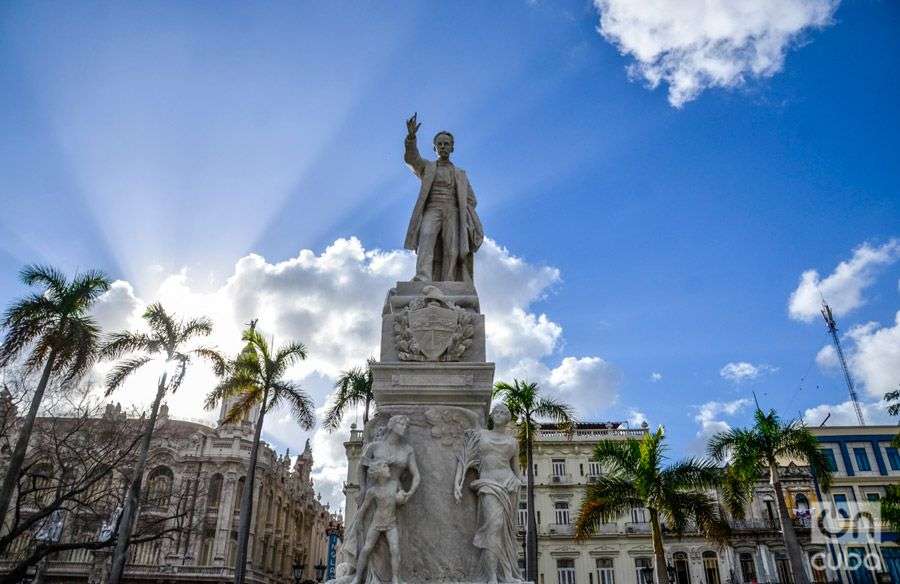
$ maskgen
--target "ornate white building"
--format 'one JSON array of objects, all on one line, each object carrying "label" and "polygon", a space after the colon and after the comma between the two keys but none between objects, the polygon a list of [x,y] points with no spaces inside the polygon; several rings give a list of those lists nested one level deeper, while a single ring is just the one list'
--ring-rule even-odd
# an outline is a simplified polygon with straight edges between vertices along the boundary
[{"label": "ornate white building", "polygon": [[[144,478],[144,489],[154,503],[142,507],[141,514],[177,515],[179,504],[193,529],[177,531],[170,537],[132,546],[125,576],[127,582],[200,582],[223,583],[232,581],[241,498],[253,436],[253,425],[248,422],[210,426],[202,423],[172,419],[163,405]],[[287,453],[281,457],[265,443],[261,446],[255,483],[247,581],[259,584],[288,584],[319,579],[327,561],[326,529],[341,521],[315,495],[310,475],[313,462],[309,441],[293,465]],[[104,582],[108,569],[110,551],[73,550],[48,559],[45,567],[44,582]],[[96,540],[100,520],[66,517],[61,541]],[[12,565],[12,560],[29,542],[20,537],[0,562],[0,575]],[[139,419],[126,419],[120,407],[109,405],[104,417],[112,417],[138,428]]]}]

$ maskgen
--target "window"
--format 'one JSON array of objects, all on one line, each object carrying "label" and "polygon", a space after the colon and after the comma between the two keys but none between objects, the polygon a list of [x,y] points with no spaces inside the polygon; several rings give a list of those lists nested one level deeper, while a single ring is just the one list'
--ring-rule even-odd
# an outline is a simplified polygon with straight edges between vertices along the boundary
[{"label": "window", "polygon": [[518,504],[518,525],[523,528],[527,526],[527,502],[520,500]]},{"label": "window", "polygon": [[849,518],[849,507],[846,494],[835,493],[833,496],[833,501],[837,512],[841,517],[845,518]]},{"label": "window", "polygon": [[793,584],[792,574],[787,557],[782,554],[776,554],[775,561],[778,580],[781,584]]},{"label": "window", "polygon": [[552,459],[552,464],[553,476],[557,477],[561,477],[566,474],[566,470],[565,459]]},{"label": "window", "polygon": [[706,584],[720,584],[718,561],[715,552],[707,551],[702,554],[703,560],[704,571],[706,579]]},{"label": "window", "polygon": [[575,584],[576,580],[575,576],[576,576],[575,572],[574,559],[557,559],[557,584]]},{"label": "window", "polygon": [[653,572],[651,560],[652,559],[644,557],[645,558],[635,558],[634,562],[635,564],[636,580],[637,584],[653,584]]},{"label": "window", "polygon": [[777,513],[775,509],[775,502],[771,499],[766,499],[764,502],[768,519],[773,525],[776,521]]},{"label": "window", "polygon": [[831,472],[837,472],[838,468],[837,467],[836,459],[834,453],[830,448],[820,450],[824,457],[827,469]]},{"label": "window", "polygon": [[860,471],[866,472],[867,471],[871,471],[871,467],[867,453],[865,447],[854,447],[853,450],[857,468]]},{"label": "window", "polygon": [[866,501],[875,503],[879,502],[881,498],[879,493],[875,492],[871,492],[866,494]]},{"label": "window", "polygon": [[570,522],[570,513],[569,506],[568,502],[561,501],[557,501],[554,505],[556,523],[562,525],[568,525]]},{"label": "window", "polygon": [[675,578],[675,584],[691,584],[690,573],[687,555],[685,552],[677,552],[673,554]]},{"label": "window", "polygon": [[824,552],[810,552],[809,556],[811,573],[813,577],[812,580],[815,584],[825,584],[828,582],[826,570],[823,567],[821,557],[816,557],[824,554]]},{"label": "window", "polygon": [[588,469],[588,476],[597,476],[601,475],[601,466],[599,462],[589,462]]},{"label": "window", "polygon": [[866,565],[866,549],[862,547],[847,547],[847,566],[850,571],[850,580],[852,584],[873,584],[874,580],[871,573]]},{"label": "window", "polygon": [[644,508],[632,508],[631,514],[633,523],[648,523],[647,514],[647,510]]},{"label": "window", "polygon": [[745,584],[750,584],[757,580],[754,558],[751,553],[744,552],[740,554],[739,559],[742,579]]},{"label": "window", "polygon": [[597,576],[597,584],[615,584],[615,576],[613,558],[599,558],[596,560]]},{"label": "window", "polygon": [[217,473],[210,479],[207,496],[207,507],[212,510],[220,508],[219,507],[221,495],[223,478],[222,475]]},{"label": "window", "polygon": [[886,450],[889,463],[891,470],[900,471],[900,453],[898,453],[898,449],[894,447],[887,447]]}]

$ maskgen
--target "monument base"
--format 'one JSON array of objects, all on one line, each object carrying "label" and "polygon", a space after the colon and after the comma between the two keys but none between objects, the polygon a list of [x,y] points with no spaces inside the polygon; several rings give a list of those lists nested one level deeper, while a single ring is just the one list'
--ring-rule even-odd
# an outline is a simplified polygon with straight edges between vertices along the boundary
[{"label": "monument base", "polygon": [[[466,430],[484,427],[490,403],[494,371],[494,363],[423,363],[397,362],[373,364],[373,390],[378,411],[365,427],[365,442],[371,442],[382,432],[391,416],[404,415],[410,420],[405,438],[414,451],[421,480],[417,491],[399,510],[401,562],[400,581],[444,584],[483,581],[479,550],[472,544],[477,524],[477,498],[469,489],[465,489],[459,503],[454,499],[453,490],[457,461],[464,447],[464,434]],[[391,574],[384,561],[389,555],[382,539],[372,554],[375,571],[382,582]]]}]

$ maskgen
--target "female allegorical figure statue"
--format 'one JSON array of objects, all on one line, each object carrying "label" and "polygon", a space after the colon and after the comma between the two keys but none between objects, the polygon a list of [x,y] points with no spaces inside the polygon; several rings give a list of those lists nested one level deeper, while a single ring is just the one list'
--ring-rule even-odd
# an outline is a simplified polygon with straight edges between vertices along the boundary
[{"label": "female allegorical figure statue", "polygon": [[519,491],[523,481],[517,470],[518,447],[516,439],[504,432],[511,419],[509,409],[502,403],[493,408],[491,415],[494,422],[494,430],[478,429],[466,431],[464,451],[458,462],[454,487],[454,496],[458,502],[461,498],[463,482],[468,468],[476,468],[479,477],[471,482],[470,488],[478,494],[478,525],[473,541],[474,546],[480,549],[483,574],[489,584],[501,582],[521,582],[521,576],[518,566],[518,551],[515,522]]},{"label": "female allegorical figure statue", "polygon": [[[396,513],[396,507],[402,506],[416,491],[421,480],[413,448],[404,440],[409,421],[406,415],[395,415],[389,419],[382,434],[365,447],[360,462],[360,509],[346,530],[346,536],[343,542],[339,582],[355,583],[397,581],[398,574],[391,574],[390,579],[378,569],[387,565],[399,566],[399,546],[393,544],[399,539],[396,521],[389,522],[382,515]],[[374,545],[374,539],[358,560],[358,556],[367,539],[371,539],[372,527],[378,536],[383,531],[389,542],[390,562],[382,561],[387,558],[370,558],[369,553]],[[379,493],[395,493],[396,506],[388,510],[386,505],[373,504],[362,506],[367,499],[367,491],[376,484]],[[410,487],[404,491],[400,478],[407,473],[410,477]],[[377,479],[369,473],[374,466],[378,469],[374,474],[382,474]],[[375,509],[372,513],[367,513],[369,505]]]}]

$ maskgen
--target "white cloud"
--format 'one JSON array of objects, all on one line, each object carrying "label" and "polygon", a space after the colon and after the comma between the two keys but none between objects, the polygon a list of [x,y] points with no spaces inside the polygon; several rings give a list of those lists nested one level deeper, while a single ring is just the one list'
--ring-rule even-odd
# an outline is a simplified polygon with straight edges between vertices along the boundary
[{"label": "white cloud", "polygon": [[643,78],[652,89],[663,82],[669,85],[668,99],[673,106],[679,107],[695,98],[705,89],[714,87],[731,88],[742,85],[746,79],[771,77],[782,69],[787,50],[798,43],[809,30],[830,25],[840,0],[593,0],[600,13],[599,32],[623,54],[633,57],[636,62],[628,68],[632,76]]},{"label": "white cloud", "polygon": [[753,380],[765,374],[774,372],[779,369],[766,364],[761,364],[755,365],[748,362],[729,362],[721,368],[719,373],[722,378],[735,383],[740,383],[746,381]]},{"label": "white cloud", "polygon": [[[379,354],[382,306],[386,293],[397,281],[408,279],[414,270],[414,256],[410,252],[395,250],[366,250],[357,238],[337,239],[320,254],[303,249],[296,257],[274,263],[254,253],[239,259],[228,279],[216,282],[184,270],[171,274],[154,274],[160,285],[151,298],[139,297],[128,282],[117,282],[98,304],[96,315],[107,331],[141,326],[140,315],[148,301],[157,300],[180,317],[209,316],[215,324],[214,335],[207,341],[230,353],[240,349],[240,333],[247,321],[259,317],[259,328],[278,342],[296,339],[306,343],[310,357],[288,373],[321,405],[325,403],[338,372]],[[558,269],[528,263],[492,241],[487,239],[477,257],[476,282],[486,323],[488,359],[497,362],[497,379],[525,378],[541,383],[548,395],[571,403],[582,414],[603,411],[616,401],[620,375],[612,365],[598,356],[559,356],[563,328],[544,314],[531,312],[531,304],[544,298],[561,279]],[[325,499],[339,505],[342,501],[340,492],[346,473],[343,445],[352,415],[337,433],[327,434],[320,429],[313,431],[314,478]],[[202,411],[201,399],[216,381],[208,367],[197,366],[189,374],[181,390],[167,400],[172,416],[214,420],[218,413]],[[299,430],[286,412],[273,412],[266,422],[264,437],[279,447],[298,452],[308,434]],[[151,400],[156,372],[146,371],[113,396],[124,404],[148,405]],[[103,374],[109,364],[97,368]]]},{"label": "white cloud", "polygon": [[[858,389],[871,397],[880,398],[884,393],[900,388],[900,310],[895,315],[893,326],[882,326],[874,321],[852,327],[842,338],[842,344],[851,374]],[[820,349],[816,357],[816,363],[823,369],[839,373],[839,360],[833,345],[827,344]],[[840,380],[842,390],[844,379]]]},{"label": "white cloud", "polygon": [[663,376],[661,373],[657,372],[653,372],[650,376],[650,380],[655,383],[656,382],[658,382],[662,380]]},{"label": "white cloud", "polygon": [[[823,404],[804,410],[803,421],[810,426],[819,426],[828,416],[825,426],[855,426],[859,423],[853,405],[849,400],[840,404]],[[897,422],[887,414],[886,408],[883,402],[860,403],[867,424],[885,424],[892,425]]]},{"label": "white cloud", "polygon": [[639,427],[643,424],[649,422],[644,412],[631,407],[628,411],[628,422],[630,426],[635,428]]},{"label": "white cloud", "polygon": [[865,304],[864,290],[873,283],[878,268],[895,262],[900,256],[900,240],[892,239],[878,248],[865,243],[855,249],[851,259],[840,262],[833,272],[823,279],[815,269],[806,270],[801,276],[798,286],[790,296],[788,309],[791,318],[808,322],[820,317],[820,310],[823,295],[836,316],[842,316]]},{"label": "white cloud", "polygon": [[730,429],[730,425],[722,419],[716,419],[725,416],[733,416],[750,404],[750,400],[743,398],[727,402],[710,401],[698,406],[698,411],[694,419],[700,426],[697,433],[697,438],[707,438],[718,432],[726,431]]}]

